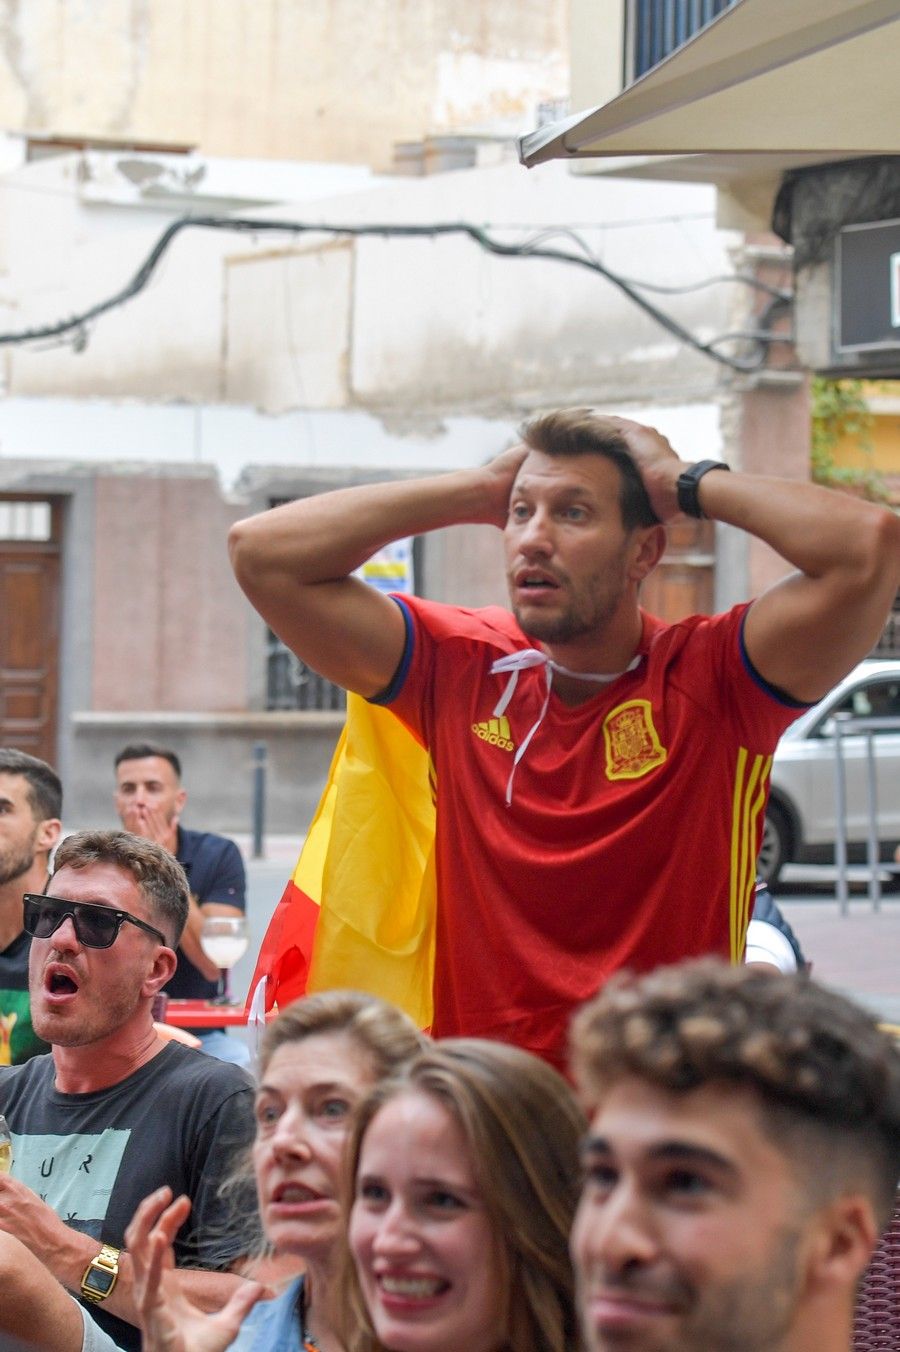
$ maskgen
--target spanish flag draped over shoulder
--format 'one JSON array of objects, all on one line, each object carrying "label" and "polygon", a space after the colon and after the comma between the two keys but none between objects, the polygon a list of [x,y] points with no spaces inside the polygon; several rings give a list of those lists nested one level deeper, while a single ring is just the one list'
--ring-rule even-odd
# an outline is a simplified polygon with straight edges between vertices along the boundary
[{"label": "spanish flag draped over shoulder", "polygon": [[367,991],[400,1006],[423,1030],[431,1027],[436,894],[434,864],[435,813],[428,753],[393,714],[350,693],[346,721],[333,758],[327,783],[293,874],[268,926],[250,987],[248,1009],[261,977],[266,977],[265,1008],[280,1007],[309,992],[339,987]]}]

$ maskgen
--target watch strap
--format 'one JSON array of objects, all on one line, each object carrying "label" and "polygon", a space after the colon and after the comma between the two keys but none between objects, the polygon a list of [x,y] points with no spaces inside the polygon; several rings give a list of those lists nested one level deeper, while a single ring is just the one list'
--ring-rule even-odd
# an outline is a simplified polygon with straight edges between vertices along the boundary
[{"label": "watch strap", "polygon": [[[94,1304],[102,1303],[112,1292],[118,1279],[120,1250],[111,1244],[103,1244],[99,1252],[88,1265],[83,1275],[80,1290],[81,1297]],[[92,1279],[99,1283],[91,1286]]]},{"label": "watch strap", "polygon": [[677,480],[676,486],[678,506],[681,512],[696,519],[704,519],[704,514],[700,506],[698,494],[698,485],[703,476],[711,470],[730,470],[730,466],[723,462],[706,459],[686,467]]}]

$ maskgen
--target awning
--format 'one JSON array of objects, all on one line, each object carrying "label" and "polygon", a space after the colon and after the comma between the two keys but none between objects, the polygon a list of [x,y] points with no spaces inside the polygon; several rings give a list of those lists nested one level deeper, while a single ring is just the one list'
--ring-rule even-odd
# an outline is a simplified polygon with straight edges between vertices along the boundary
[{"label": "awning", "polygon": [[900,153],[900,5],[897,0],[741,0],[611,102],[519,138],[520,160],[529,167],[554,158],[697,154],[761,155],[790,153],[817,159]]}]

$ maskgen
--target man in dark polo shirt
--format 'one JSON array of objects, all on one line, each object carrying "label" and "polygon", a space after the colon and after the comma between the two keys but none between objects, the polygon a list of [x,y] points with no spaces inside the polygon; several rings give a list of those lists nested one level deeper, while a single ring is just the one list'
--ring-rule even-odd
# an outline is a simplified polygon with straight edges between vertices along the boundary
[{"label": "man in dark polo shirt", "polygon": [[[157,843],[174,855],[187,873],[191,896],[189,915],[178,951],[178,968],[164,990],[174,999],[209,999],[217,995],[219,971],[200,946],[200,931],[205,917],[244,915],[246,882],[243,860],[234,842],[217,834],[186,829],[180,825],[180,817],[188,796],[181,782],[181,764],[176,752],[148,742],[124,746],[115,759],[116,784],[115,805],[124,829]],[[205,1051],[224,1060],[246,1066],[250,1057],[245,1044],[221,1028],[196,1030]]]},{"label": "man in dark polo shirt", "polygon": [[32,1029],[28,988],[28,968],[31,937],[23,928],[23,893],[43,891],[49,874],[49,856],[61,832],[62,786],[58,776],[47,763],[17,749],[0,748],[0,1065],[19,1064],[50,1048]]}]

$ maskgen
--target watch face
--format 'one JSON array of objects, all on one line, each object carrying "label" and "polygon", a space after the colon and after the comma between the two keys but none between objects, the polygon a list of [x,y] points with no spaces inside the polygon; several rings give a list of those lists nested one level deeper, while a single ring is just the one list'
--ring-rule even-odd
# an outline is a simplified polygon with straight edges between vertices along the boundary
[{"label": "watch face", "polygon": [[83,1280],[83,1286],[89,1290],[101,1295],[107,1295],[111,1290],[117,1274],[97,1268],[92,1268]]}]

